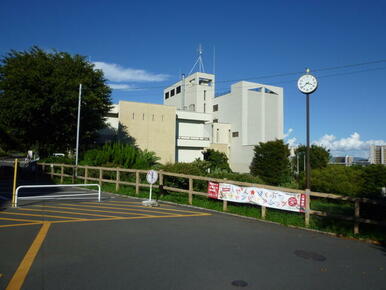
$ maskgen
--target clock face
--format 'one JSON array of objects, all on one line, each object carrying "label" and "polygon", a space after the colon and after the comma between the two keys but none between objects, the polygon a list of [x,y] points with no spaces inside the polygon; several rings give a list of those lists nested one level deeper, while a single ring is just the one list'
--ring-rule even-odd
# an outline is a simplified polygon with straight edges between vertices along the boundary
[{"label": "clock face", "polygon": [[307,94],[309,94],[315,91],[318,85],[317,79],[312,75],[308,74],[301,76],[298,81],[298,87],[301,92]]}]

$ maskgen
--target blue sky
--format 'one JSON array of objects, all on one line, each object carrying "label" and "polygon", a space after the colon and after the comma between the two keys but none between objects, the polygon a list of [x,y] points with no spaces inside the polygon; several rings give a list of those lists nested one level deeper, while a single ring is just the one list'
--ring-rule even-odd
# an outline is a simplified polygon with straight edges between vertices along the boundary
[{"label": "blue sky", "polygon": [[305,97],[296,89],[296,81],[300,74],[294,74],[290,76],[263,78],[267,76],[304,71],[307,66],[314,70],[383,60],[381,62],[342,69],[314,72],[319,79],[319,89],[311,96],[311,140],[330,148],[334,155],[349,154],[366,157],[369,143],[386,144],[386,60],[386,1],[233,1],[15,1],[3,0],[1,4],[0,31],[0,55],[4,55],[11,49],[24,50],[34,45],[47,49],[55,49],[88,56],[89,60],[104,68],[106,76],[115,88],[112,93],[113,101],[123,100],[143,102],[162,103],[162,88],[176,82],[182,73],[188,73],[197,58],[196,49],[200,42],[204,49],[204,63],[207,72],[213,72],[213,47],[216,52],[216,65],[217,91],[226,91],[234,80],[249,80],[284,87],[285,96],[285,132],[289,133],[287,141],[305,144]]}]

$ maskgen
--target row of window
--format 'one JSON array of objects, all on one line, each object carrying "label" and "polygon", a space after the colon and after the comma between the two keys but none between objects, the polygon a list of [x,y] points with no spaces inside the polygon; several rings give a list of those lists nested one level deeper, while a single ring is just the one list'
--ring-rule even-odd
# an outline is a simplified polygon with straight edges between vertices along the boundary
[{"label": "row of window", "polygon": [[[136,113],[133,112],[132,115],[132,120],[139,119],[145,120],[145,113],[137,113],[137,115],[136,117]],[[152,114],[151,116],[151,120],[154,121],[156,121],[156,117],[155,114]],[[161,115],[161,117],[159,121],[164,121],[164,115]]]},{"label": "row of window", "polygon": [[165,92],[165,99],[169,99],[167,98],[172,97],[176,94],[182,93],[181,92],[181,86],[179,86],[175,88],[168,92]]}]

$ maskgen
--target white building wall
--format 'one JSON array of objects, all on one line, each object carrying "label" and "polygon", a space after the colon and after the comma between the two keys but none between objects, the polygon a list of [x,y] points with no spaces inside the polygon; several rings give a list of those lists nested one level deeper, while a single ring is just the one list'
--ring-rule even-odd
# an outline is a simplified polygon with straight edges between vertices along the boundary
[{"label": "white building wall", "polygon": [[[230,143],[230,165],[233,171],[242,172],[249,172],[249,167],[254,154],[253,149],[258,143],[283,138],[283,88],[242,81],[232,85],[230,93],[214,99],[214,105],[218,105],[218,111],[213,113],[213,118],[222,123],[230,123],[231,127],[232,135]],[[262,88],[259,92],[250,89]]]},{"label": "white building wall", "polygon": [[177,153],[176,160],[179,162],[193,162],[196,158],[203,159],[202,151],[210,146],[210,132],[205,124],[213,119],[211,114],[200,113],[178,110],[177,113],[177,123],[176,127],[177,133],[176,151]]}]

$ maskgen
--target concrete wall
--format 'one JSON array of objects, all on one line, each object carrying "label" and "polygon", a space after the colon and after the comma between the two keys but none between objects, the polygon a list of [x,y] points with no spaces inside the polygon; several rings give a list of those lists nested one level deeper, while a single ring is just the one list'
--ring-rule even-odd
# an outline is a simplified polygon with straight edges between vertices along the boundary
[{"label": "concrete wall", "polygon": [[160,163],[175,162],[176,125],[176,108],[171,106],[167,106],[155,104],[139,103],[135,102],[119,101],[119,122],[125,127],[128,134],[136,139],[136,144],[143,150],[153,151],[161,158]]},{"label": "concrete wall", "polygon": [[[188,76],[184,79],[170,86],[164,90],[164,104],[176,106],[178,110],[182,110],[198,112],[203,113],[211,113],[212,101],[214,96],[215,88],[215,76],[211,74],[198,72]],[[178,87],[182,88],[181,89],[180,93],[176,93]],[[171,96],[171,93],[174,89],[174,96]],[[166,99],[166,93],[169,93],[169,97]],[[209,80],[209,83],[205,81],[205,80]]]},{"label": "concrete wall", "polygon": [[221,123],[230,123],[232,135],[230,138],[230,165],[233,170],[239,172],[249,172],[249,167],[253,157],[253,148],[260,142],[265,142],[283,138],[283,89],[278,87],[255,83],[242,81],[231,86],[231,92],[222,96],[214,98],[213,104],[218,106],[218,111],[213,112],[213,119]]}]

